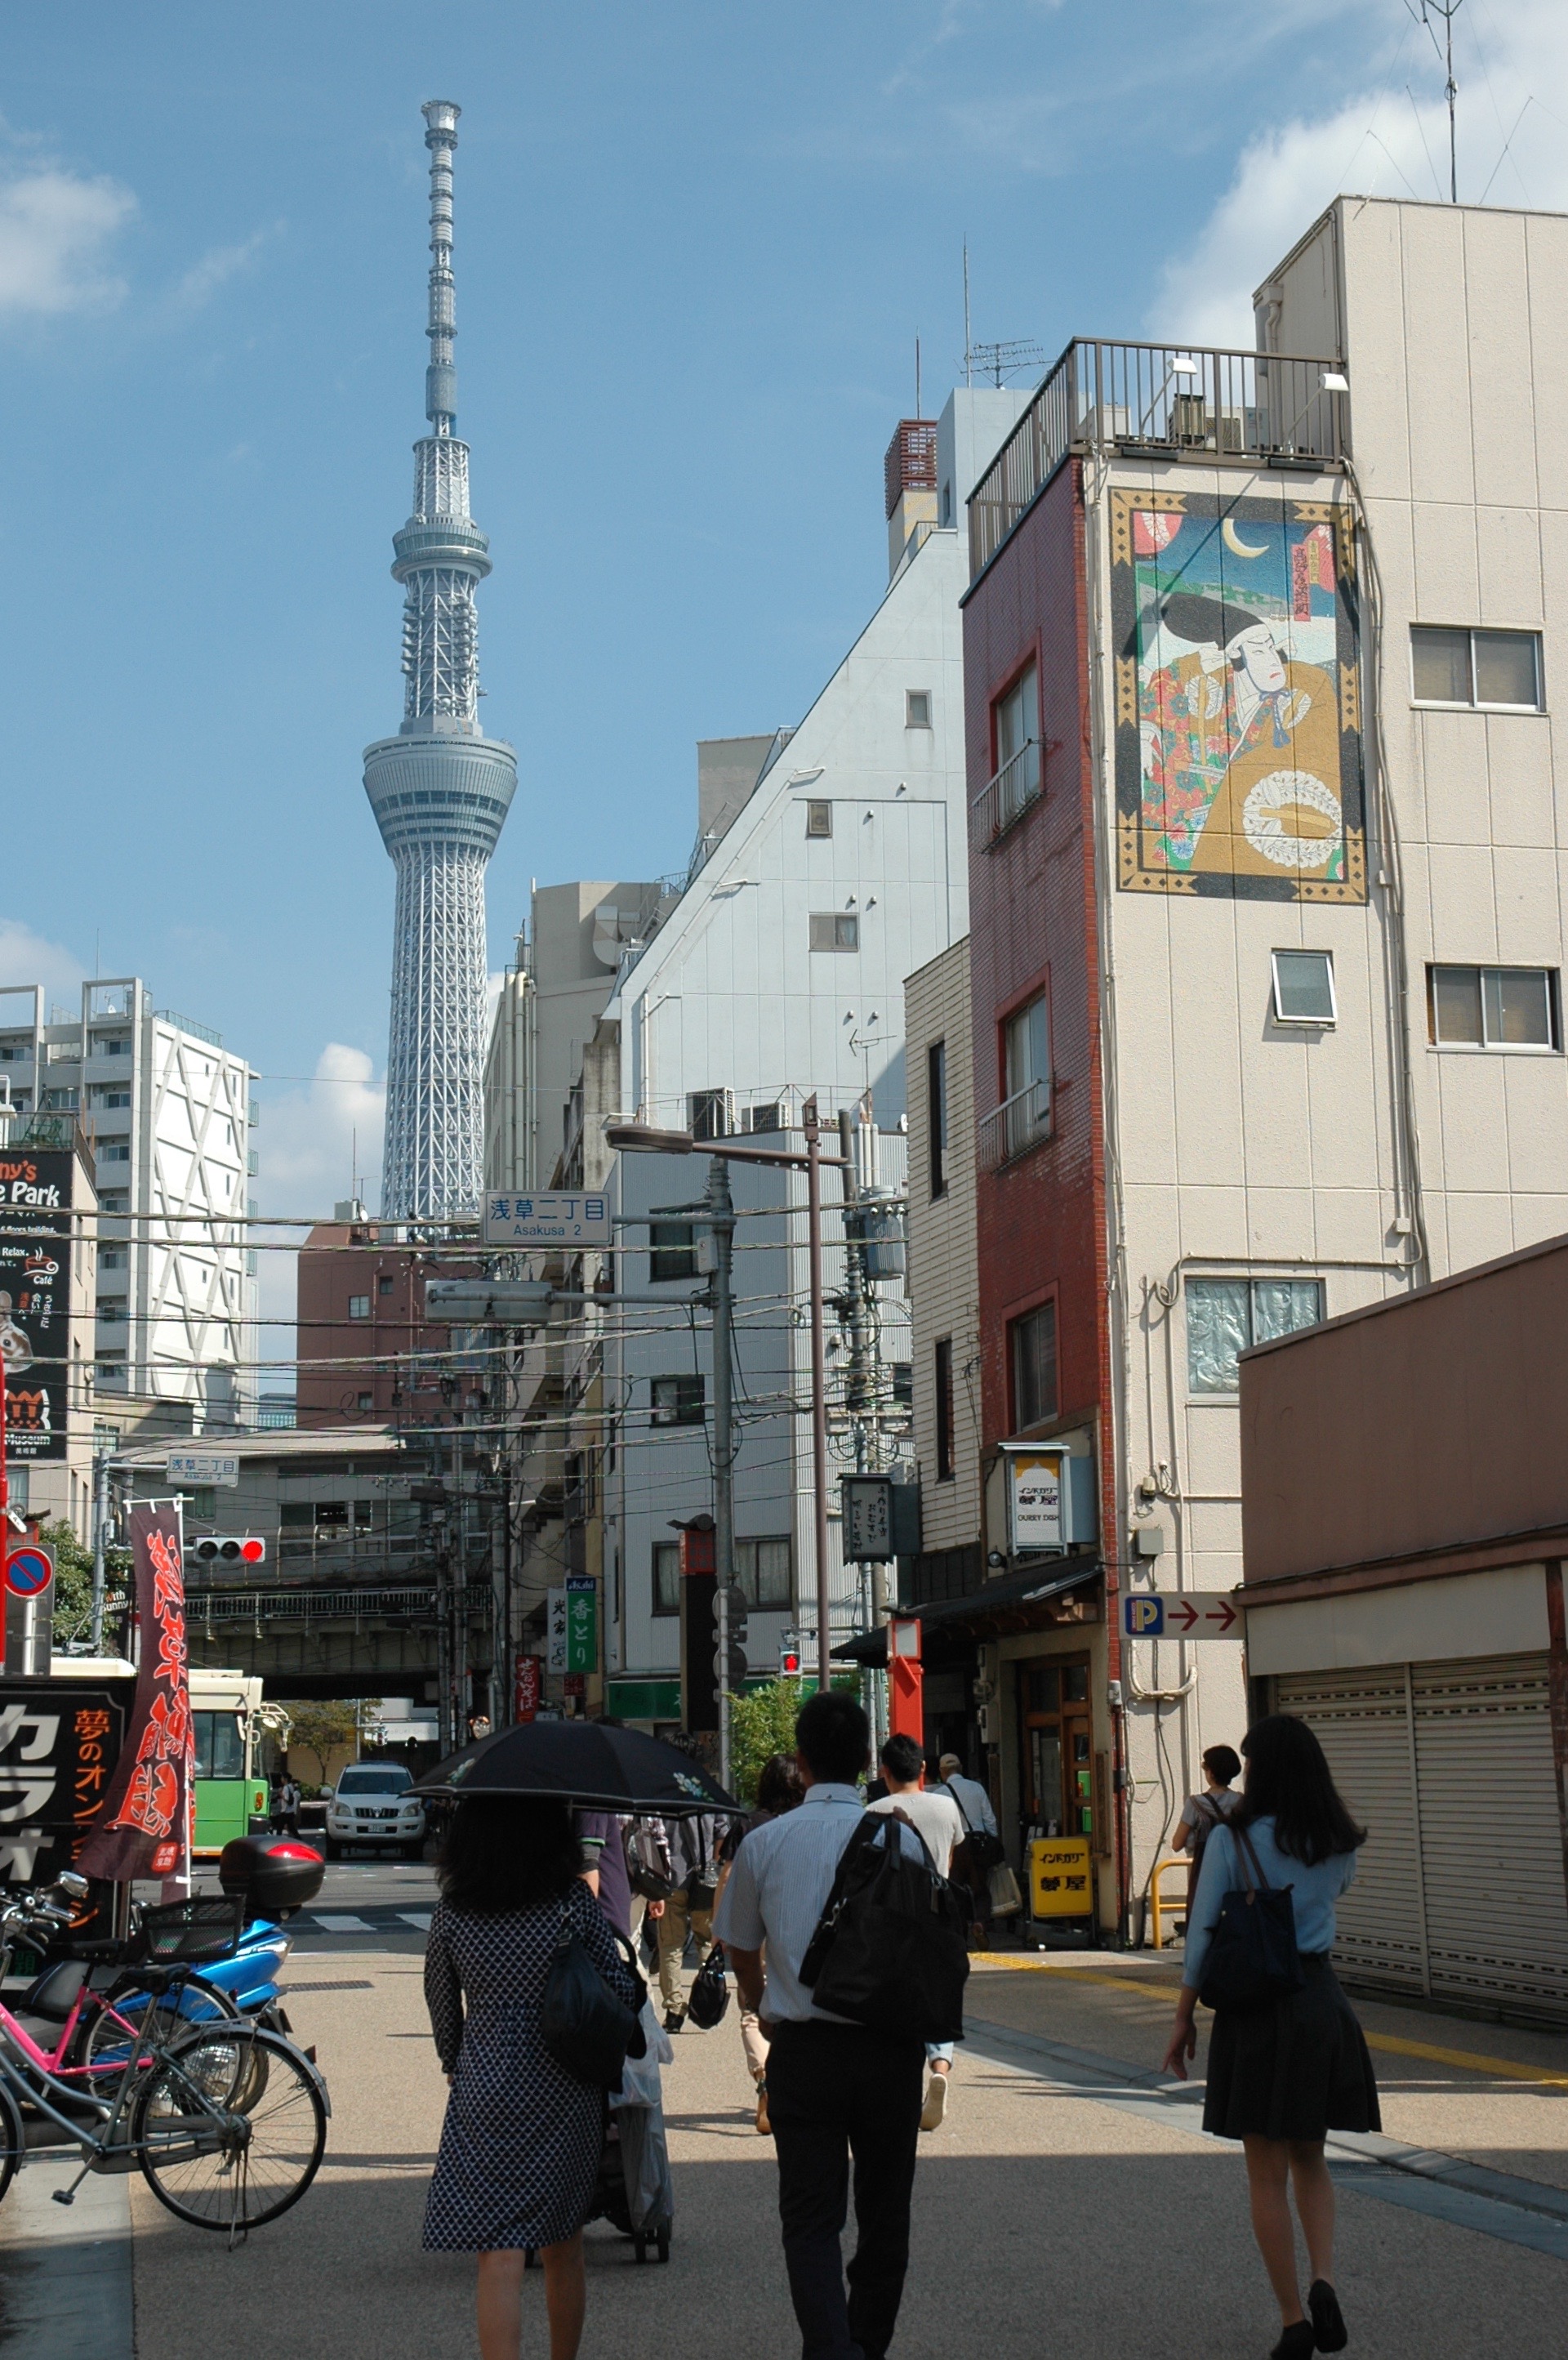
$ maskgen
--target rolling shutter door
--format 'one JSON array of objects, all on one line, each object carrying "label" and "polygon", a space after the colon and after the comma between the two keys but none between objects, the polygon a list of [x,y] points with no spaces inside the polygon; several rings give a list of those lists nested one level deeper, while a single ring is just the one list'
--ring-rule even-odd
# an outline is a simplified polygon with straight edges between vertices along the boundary
[{"label": "rolling shutter door", "polygon": [[1548,1657],[1544,1654],[1411,1666],[1427,1928],[1432,1993],[1444,1996],[1495,1999],[1511,2006],[1568,2020],[1568,1907],[1549,1713]]},{"label": "rolling shutter door", "polygon": [[1407,1677],[1404,1666],[1278,1677],[1273,1683],[1275,1709],[1305,1719],[1322,1743],[1336,1784],[1357,1822],[1368,1828],[1368,1839],[1358,1858],[1356,1882],[1337,1905],[1336,1962],[1358,1982],[1421,1994],[1426,1990],[1421,1863],[1414,1807]]}]

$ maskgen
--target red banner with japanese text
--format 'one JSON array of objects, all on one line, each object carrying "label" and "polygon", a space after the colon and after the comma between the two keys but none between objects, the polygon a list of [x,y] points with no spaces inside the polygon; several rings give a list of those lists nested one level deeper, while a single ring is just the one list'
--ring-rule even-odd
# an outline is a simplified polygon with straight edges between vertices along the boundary
[{"label": "red banner with japanese text", "polygon": [[192,1799],[193,1733],[189,1691],[180,1513],[175,1505],[133,1505],[128,1519],[134,1563],[141,1656],[129,1725],[93,1834],[76,1864],[84,1875],[124,1881],[138,1877],[170,1877],[182,1872],[188,1857],[188,1816]]}]

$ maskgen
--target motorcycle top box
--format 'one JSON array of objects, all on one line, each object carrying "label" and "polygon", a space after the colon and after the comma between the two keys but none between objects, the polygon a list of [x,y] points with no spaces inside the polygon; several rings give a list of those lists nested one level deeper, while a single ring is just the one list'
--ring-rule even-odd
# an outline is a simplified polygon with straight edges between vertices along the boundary
[{"label": "motorcycle top box", "polygon": [[320,1852],[295,1837],[246,1836],[232,1840],[222,1851],[217,1867],[223,1893],[243,1897],[253,1912],[278,1919],[306,1905],[319,1894],[324,1875],[324,1862]]}]

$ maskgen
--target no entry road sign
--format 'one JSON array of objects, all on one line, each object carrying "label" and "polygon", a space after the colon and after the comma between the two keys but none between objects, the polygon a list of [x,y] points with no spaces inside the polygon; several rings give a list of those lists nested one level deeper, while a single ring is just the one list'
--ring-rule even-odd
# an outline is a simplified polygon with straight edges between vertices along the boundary
[{"label": "no entry road sign", "polygon": [[54,1576],[54,1565],[49,1551],[40,1546],[29,1545],[15,1549],[5,1560],[5,1579],[7,1591],[23,1598],[36,1597],[48,1588]]},{"label": "no entry road sign", "polygon": [[1176,1593],[1127,1592],[1121,1598],[1121,1628],[1128,1638],[1227,1639],[1241,1641],[1245,1636],[1245,1619],[1231,1593],[1186,1591]]}]

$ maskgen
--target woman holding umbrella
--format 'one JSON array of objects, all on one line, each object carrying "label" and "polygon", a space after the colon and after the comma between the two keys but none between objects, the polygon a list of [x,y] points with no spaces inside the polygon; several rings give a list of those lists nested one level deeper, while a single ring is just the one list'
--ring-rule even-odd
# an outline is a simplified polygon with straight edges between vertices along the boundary
[{"label": "woman holding umbrella", "polygon": [[430,1928],[424,1986],[437,2051],[452,2089],[423,2227],[425,2248],[478,2254],[478,2330],[482,2360],[517,2360],[526,2251],[541,2252],[551,2360],[576,2360],[586,2301],[582,2233],[594,2188],[602,2143],[604,2092],[558,2065],[544,2046],[539,2024],[545,1987],[564,1918],[609,1985],[630,2006],[636,1988],[599,1906],[583,1879],[581,1849],[565,1800],[475,1796],[460,1800],[440,1860],[441,1897]]},{"label": "woman holding umbrella", "polygon": [[457,1799],[439,1865],[441,1895],[430,1931],[424,1983],[437,2051],[452,2089],[424,2223],[425,2248],[478,2255],[478,2322],[481,2360],[517,2360],[526,2251],[542,2254],[551,2360],[576,2360],[586,2300],[581,2233],[593,2199],[603,2138],[604,2092],[564,2070],[544,2046],[540,2015],[562,1924],[569,1926],[606,1983],[629,2007],[637,2003],[636,1983],[583,1872],[572,1807],[629,1813],[734,1809],[729,1797],[682,1754],[640,1733],[593,1723],[528,1723],[489,1734],[435,1769],[420,1791]]}]

